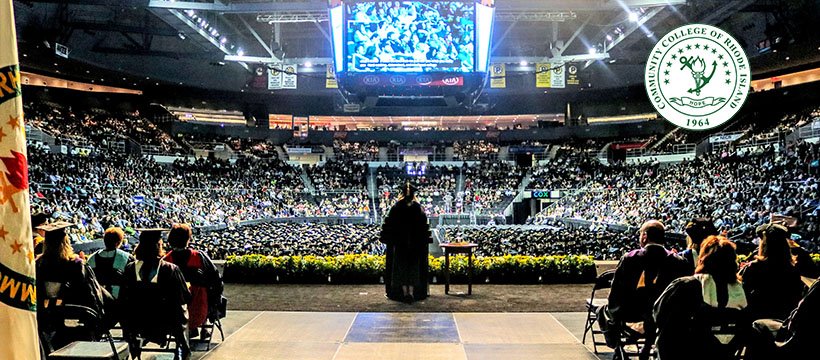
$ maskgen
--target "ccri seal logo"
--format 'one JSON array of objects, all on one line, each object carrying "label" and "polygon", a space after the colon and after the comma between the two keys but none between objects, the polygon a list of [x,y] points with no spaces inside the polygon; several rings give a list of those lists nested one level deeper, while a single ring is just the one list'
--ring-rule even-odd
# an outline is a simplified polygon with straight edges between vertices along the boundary
[{"label": "ccri seal logo", "polygon": [[751,77],[748,59],[742,47],[732,36],[720,29],[709,25],[691,24],[676,29],[665,35],[654,47],[648,59],[645,71],[645,86],[650,100],[660,115],[677,126],[693,130],[703,130],[717,127],[732,118],[740,109],[748,96]]}]

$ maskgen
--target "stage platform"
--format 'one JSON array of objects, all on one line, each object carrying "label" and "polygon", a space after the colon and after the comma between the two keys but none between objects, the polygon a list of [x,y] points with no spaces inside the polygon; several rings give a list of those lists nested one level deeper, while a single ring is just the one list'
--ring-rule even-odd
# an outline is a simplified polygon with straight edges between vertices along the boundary
[{"label": "stage platform", "polygon": [[[218,335],[210,351],[197,351],[194,358],[210,360],[235,359],[303,359],[330,360],[354,359],[358,360],[375,359],[385,360],[394,359],[547,359],[586,360],[611,358],[611,353],[604,353],[599,357],[593,354],[590,347],[580,344],[585,313],[362,313],[231,311],[224,322],[226,340],[220,344]],[[168,354],[145,357],[145,359],[165,359]]]}]

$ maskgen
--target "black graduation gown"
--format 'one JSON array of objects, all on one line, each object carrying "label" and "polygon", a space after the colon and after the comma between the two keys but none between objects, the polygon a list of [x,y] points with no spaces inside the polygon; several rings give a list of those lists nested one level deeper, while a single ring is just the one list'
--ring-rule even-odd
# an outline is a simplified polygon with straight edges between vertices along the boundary
[{"label": "black graduation gown", "polygon": [[[685,261],[660,245],[650,244],[643,248],[632,251],[623,256],[616,270],[608,300],[609,311],[618,322],[628,322],[651,321],[652,306],[657,298],[672,281],[680,277],[692,274],[693,272]],[[641,276],[645,284],[641,285]]]},{"label": "black graduation gown", "polygon": [[[102,320],[105,295],[92,270],[84,262],[63,260],[55,262],[46,262],[41,258],[36,261],[37,275],[36,279],[38,324],[40,331],[48,333],[60,329],[63,325],[56,322],[61,317],[52,314],[60,307],[58,303],[84,306],[96,311]],[[99,334],[89,333],[89,338],[63,338],[59,334],[51,340],[51,344],[56,350],[74,340],[89,340]],[[57,287],[48,286],[47,283],[60,283],[59,290],[51,295],[46,289]]]},{"label": "black graduation gown", "polygon": [[184,335],[187,330],[187,304],[191,297],[181,271],[176,265],[160,260],[155,283],[147,278],[142,278],[138,281],[136,268],[139,261],[127,265],[125,272],[125,280],[119,296],[127,310],[124,318],[124,328],[128,338],[132,340],[138,336],[158,344],[164,344],[168,334],[175,334]]},{"label": "black graduation gown", "polygon": [[414,286],[413,295],[414,299],[419,300],[426,298],[429,294],[428,283],[428,257],[429,253],[428,244],[432,243],[432,240],[426,216],[420,205],[416,201],[409,204],[403,201],[399,201],[391,208],[383,225],[380,240],[387,245],[385,253],[386,257],[386,263],[384,280],[388,299],[401,300],[403,296],[402,285],[410,285]]},{"label": "black graduation gown", "polygon": [[745,266],[740,273],[743,279],[743,286],[747,296],[750,312],[753,319],[785,319],[801,300],[806,286],[802,281],[800,274],[796,268],[790,267],[783,269],[775,268],[767,261],[754,260]]},{"label": "black graduation gown", "polygon": [[688,276],[673,281],[660,296],[655,304],[653,313],[657,330],[657,342],[658,360],[689,360],[693,359],[710,360],[734,359],[733,352],[734,348],[722,345],[711,333],[711,326],[722,321],[730,321],[736,323],[739,330],[736,341],[741,342],[744,336],[748,336],[748,330],[751,325],[746,309],[742,310],[713,307],[704,302],[701,283],[693,276]]}]

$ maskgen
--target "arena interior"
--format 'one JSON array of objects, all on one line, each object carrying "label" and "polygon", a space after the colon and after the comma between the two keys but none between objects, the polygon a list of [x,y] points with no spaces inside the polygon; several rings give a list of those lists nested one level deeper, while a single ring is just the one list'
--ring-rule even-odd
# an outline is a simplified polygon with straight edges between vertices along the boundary
[{"label": "arena interior", "polygon": [[[820,301],[817,288],[820,236],[820,0],[420,0],[416,1],[342,0],[10,0],[15,24],[32,227],[45,243],[45,253],[36,255],[38,316],[52,312],[39,299],[53,294],[40,278],[53,269],[50,231],[63,231],[87,279],[104,293],[97,329],[59,345],[93,343],[86,348],[52,348],[62,331],[48,335],[39,317],[42,359],[119,358],[170,359],[688,359],[678,348],[718,349],[697,356],[708,359],[816,358]],[[666,119],[646,81],[656,45],[676,37],[676,29],[692,24],[716,27],[733,37],[747,58],[751,77],[738,86],[749,94],[727,121],[695,130]],[[196,248],[196,259],[170,266],[190,288],[179,291],[206,302],[202,321],[193,300],[187,299],[188,327],[160,333],[167,345],[148,342],[160,326],[139,327],[123,319],[172,317],[172,299],[143,310],[139,266],[124,263],[115,276],[99,270],[115,234],[123,238],[124,259],[144,264],[138,244],[162,241],[166,253]],[[421,277],[430,294],[398,302],[387,298],[395,264],[386,220],[405,199],[410,185],[426,218],[430,243],[423,248]],[[671,70],[693,69],[695,92],[733,81],[738,64],[705,63],[698,73],[684,56]],[[1,146],[3,205],[10,199],[13,157]],[[472,257],[445,257],[446,245],[475,244]],[[709,322],[731,310],[739,319],[724,328]],[[20,124],[2,116],[0,141]],[[716,275],[733,262],[737,280]],[[171,229],[151,241],[148,229]],[[129,270],[136,273],[136,286],[127,286]],[[174,243],[189,228],[189,243]],[[0,73],[0,94],[9,87]],[[718,282],[716,299],[706,295]]]}]

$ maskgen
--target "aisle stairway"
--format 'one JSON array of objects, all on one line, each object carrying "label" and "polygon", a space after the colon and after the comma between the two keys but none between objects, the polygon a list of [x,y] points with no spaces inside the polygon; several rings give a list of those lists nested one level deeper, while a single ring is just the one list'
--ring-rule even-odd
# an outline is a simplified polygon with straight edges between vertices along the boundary
[{"label": "aisle stairway", "polygon": [[305,186],[305,190],[309,192],[311,194],[315,194],[316,190],[314,186],[311,181],[307,172],[307,166],[310,166],[305,164],[305,165],[300,166],[300,170],[301,170],[300,176]]}]

